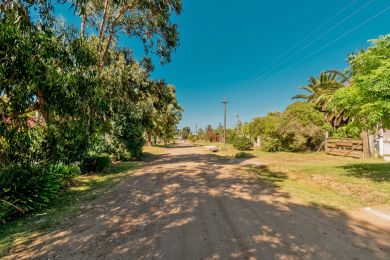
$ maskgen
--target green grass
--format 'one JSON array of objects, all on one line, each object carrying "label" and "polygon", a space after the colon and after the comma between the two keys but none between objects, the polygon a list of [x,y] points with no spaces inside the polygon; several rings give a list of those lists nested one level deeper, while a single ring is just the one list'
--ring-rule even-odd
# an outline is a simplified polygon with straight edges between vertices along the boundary
[{"label": "green grass", "polygon": [[[246,151],[248,159],[256,160],[269,166],[264,169],[247,168],[248,170],[258,176],[260,181],[265,182],[289,194],[292,198],[317,207],[332,208],[348,211],[363,207],[385,205],[390,203],[390,164],[380,159],[357,159],[345,157],[328,155],[322,152],[314,153],[291,153],[285,152],[271,153],[263,152],[258,150]],[[217,145],[221,150],[216,154],[232,158],[240,152],[230,145],[225,146],[220,143],[205,144],[208,145]]]},{"label": "green grass", "polygon": [[87,175],[81,175],[75,179],[75,185],[68,190],[61,194],[57,200],[53,202],[52,206],[43,210],[26,216],[4,225],[0,226],[0,257],[7,255],[9,251],[14,245],[27,242],[31,240],[36,236],[56,225],[65,224],[71,216],[77,213],[81,206],[94,199],[99,196],[132,172],[140,163],[135,162],[115,163],[105,174]]}]

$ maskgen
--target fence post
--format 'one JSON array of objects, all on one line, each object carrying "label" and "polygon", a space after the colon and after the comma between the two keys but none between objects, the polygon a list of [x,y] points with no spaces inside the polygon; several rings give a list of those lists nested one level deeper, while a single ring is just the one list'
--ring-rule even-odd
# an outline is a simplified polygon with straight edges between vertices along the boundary
[{"label": "fence post", "polygon": [[367,130],[363,130],[362,134],[363,148],[363,158],[369,158],[370,156],[369,141],[368,132]]},{"label": "fence post", "polygon": [[326,131],[325,136],[324,147],[325,145],[325,153],[329,152],[328,151],[328,143],[329,133],[330,132]]}]

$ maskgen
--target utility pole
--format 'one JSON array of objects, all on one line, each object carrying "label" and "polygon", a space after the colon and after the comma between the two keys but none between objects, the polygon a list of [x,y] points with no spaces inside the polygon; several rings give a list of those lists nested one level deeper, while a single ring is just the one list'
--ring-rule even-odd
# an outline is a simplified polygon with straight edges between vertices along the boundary
[{"label": "utility pole", "polygon": [[224,97],[224,101],[222,102],[224,105],[224,145],[226,145],[226,105],[230,102],[227,102],[226,97]]},{"label": "utility pole", "polygon": [[196,122],[196,129],[195,133],[198,134],[198,126]]}]

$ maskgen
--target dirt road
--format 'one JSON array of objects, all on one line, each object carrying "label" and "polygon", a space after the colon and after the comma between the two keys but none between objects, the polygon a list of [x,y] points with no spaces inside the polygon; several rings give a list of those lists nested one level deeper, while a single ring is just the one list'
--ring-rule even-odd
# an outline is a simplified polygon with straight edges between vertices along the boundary
[{"label": "dirt road", "polygon": [[277,186],[262,184],[253,176],[228,161],[203,152],[204,148],[181,145],[167,150],[167,154],[156,160],[150,162],[89,205],[71,220],[71,224],[64,227],[58,227],[53,231],[37,238],[32,244],[14,249],[10,258],[93,259],[227,259],[233,258],[242,259],[390,259],[390,239],[389,230],[384,230],[366,223],[358,222],[341,212],[324,210],[294,202],[288,195],[279,191]]}]

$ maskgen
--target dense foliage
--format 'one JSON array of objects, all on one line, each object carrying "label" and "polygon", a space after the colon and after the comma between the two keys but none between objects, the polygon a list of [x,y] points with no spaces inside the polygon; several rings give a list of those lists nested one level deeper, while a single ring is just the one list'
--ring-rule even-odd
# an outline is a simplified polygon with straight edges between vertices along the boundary
[{"label": "dense foliage", "polygon": [[106,155],[107,156],[100,155],[102,156],[88,156],[84,158],[80,166],[81,172],[85,173],[96,172],[102,172],[111,165],[111,159],[110,157]]},{"label": "dense foliage", "polygon": [[352,85],[348,88],[342,89],[336,92],[335,107],[343,107],[347,109],[349,115],[354,118],[355,123],[366,129],[371,129],[376,126],[390,127],[390,34],[371,41],[372,45],[365,51],[358,52],[357,54],[350,56],[350,70],[353,78]]},{"label": "dense foliage", "polygon": [[12,164],[0,169],[0,221],[4,222],[8,220],[12,217],[18,216],[44,207],[48,205],[58,196],[62,189],[70,185],[73,178],[78,175],[80,170],[77,166],[60,164],[52,165],[30,165]]},{"label": "dense foliage", "polygon": [[179,133],[182,139],[183,138],[185,140],[187,140],[191,133],[191,129],[188,127],[183,127],[180,131],[180,133]]},{"label": "dense foliage", "polygon": [[390,66],[390,35],[386,35],[370,41],[372,45],[366,50],[362,50],[348,56],[349,66],[344,74],[336,71],[329,71],[321,73],[318,78],[311,77],[308,85],[300,88],[307,90],[308,94],[299,94],[293,98],[305,99],[308,102],[315,104],[317,109],[324,113],[325,117],[333,126],[333,130],[331,134],[336,137],[359,137],[362,131],[368,131],[375,134],[377,129],[382,128],[388,128],[390,125],[390,76],[389,72]]},{"label": "dense foliage", "polygon": [[283,113],[271,113],[264,117],[259,117],[254,119],[244,127],[244,133],[253,138],[260,137],[261,143],[261,149],[272,152],[279,151],[292,151],[296,152],[313,150],[317,149],[324,139],[326,129],[329,130],[330,126],[325,120],[324,115],[316,109],[314,104],[301,102],[297,102],[287,107]]},{"label": "dense foliage", "polygon": [[249,150],[253,148],[253,142],[248,138],[242,136],[238,136],[233,139],[232,140],[231,142],[235,148],[241,151],[245,151]]},{"label": "dense foliage", "polygon": [[[153,68],[149,54],[154,53],[163,62],[167,62],[178,43],[177,25],[172,22],[172,17],[181,11],[181,0],[133,1],[72,1],[72,8],[82,19],[80,31],[57,20],[52,14],[52,1],[34,1],[3,1],[0,5],[0,172],[1,207],[2,217],[14,216],[46,206],[62,187],[67,186],[76,171],[74,164],[79,164],[83,172],[102,171],[114,160],[140,160],[146,137],[156,143],[160,141],[169,142],[173,139],[182,110],[176,99],[175,88],[160,79],[150,79]],[[131,50],[117,46],[118,38],[128,35],[139,39],[144,43],[146,56],[141,62],[135,59]]]}]

